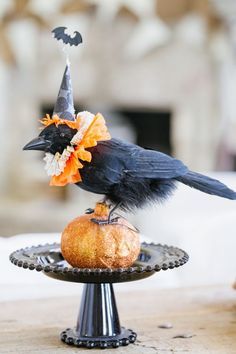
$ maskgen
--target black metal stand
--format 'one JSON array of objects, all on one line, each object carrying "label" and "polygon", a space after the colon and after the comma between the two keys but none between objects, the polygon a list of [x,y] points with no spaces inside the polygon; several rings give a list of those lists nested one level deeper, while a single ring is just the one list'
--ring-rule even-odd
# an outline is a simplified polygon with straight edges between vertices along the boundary
[{"label": "black metal stand", "polygon": [[75,329],[67,329],[61,333],[61,340],[69,344],[81,347],[93,348],[96,347],[101,348],[114,347],[114,348],[131,343],[135,342],[137,334],[130,329],[126,329],[120,326],[119,318],[112,283],[102,283],[100,284],[84,284],[83,294],[81,302],[77,325]]},{"label": "black metal stand", "polygon": [[142,243],[140,253],[138,258],[132,267],[112,269],[107,268],[103,269],[97,268],[93,269],[83,268],[76,268],[70,267],[61,254],[60,245],[58,244],[34,246],[13,252],[10,256],[11,262],[19,267],[32,270],[41,271],[49,277],[60,280],[65,281],[81,283],[85,283],[80,309],[77,326],[73,329],[68,328],[61,333],[61,340],[67,344],[79,347],[94,348],[115,348],[135,342],[137,335],[130,329],[126,329],[120,326],[119,318],[112,283],[127,282],[144,279],[162,270],[172,269],[183,265],[187,262],[189,257],[186,252],[178,248],[165,245]]}]

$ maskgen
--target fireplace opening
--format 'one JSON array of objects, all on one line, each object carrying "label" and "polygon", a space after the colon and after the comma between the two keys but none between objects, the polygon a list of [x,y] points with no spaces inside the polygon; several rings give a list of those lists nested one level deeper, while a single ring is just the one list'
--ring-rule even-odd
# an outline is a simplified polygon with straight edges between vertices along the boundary
[{"label": "fireplace opening", "polygon": [[114,112],[123,116],[129,123],[135,131],[137,139],[136,143],[141,146],[147,148],[158,150],[168,154],[172,154],[171,137],[171,111],[155,111],[131,109],[127,110],[121,109]]}]

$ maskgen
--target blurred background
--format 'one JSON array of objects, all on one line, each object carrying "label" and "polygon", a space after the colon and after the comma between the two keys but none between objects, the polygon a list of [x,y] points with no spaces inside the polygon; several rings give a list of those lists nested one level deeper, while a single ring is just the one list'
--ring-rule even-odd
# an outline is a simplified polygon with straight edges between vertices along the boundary
[{"label": "blurred background", "polygon": [[[52,112],[65,66],[65,57],[58,42],[52,39],[50,31],[59,25],[82,32],[83,44],[70,51],[70,56],[76,111],[88,110],[94,113],[101,112],[106,119],[112,136],[130,141],[168,153],[184,161],[191,169],[206,173],[220,179],[236,190],[236,62],[236,2],[232,0],[110,0],[1,0],[0,11],[0,149],[0,235],[4,237],[25,233],[61,232],[68,222],[88,207],[92,207],[99,197],[82,191],[75,186],[59,187],[49,187],[49,180],[44,170],[41,152],[23,152],[21,147],[38,134],[40,117]],[[195,265],[193,278],[203,281],[204,269],[216,261],[216,268],[205,280],[219,282],[220,276],[225,280],[233,278],[234,267],[231,261],[219,261],[225,253],[232,254],[235,245],[236,203],[215,197],[211,197],[181,185],[174,197],[164,206],[147,207],[128,217],[149,239],[158,242],[170,243],[185,248],[191,255]],[[44,237],[31,235],[26,244],[32,244]],[[183,281],[190,283],[189,270]],[[14,241],[11,247],[16,248],[18,242]]]}]

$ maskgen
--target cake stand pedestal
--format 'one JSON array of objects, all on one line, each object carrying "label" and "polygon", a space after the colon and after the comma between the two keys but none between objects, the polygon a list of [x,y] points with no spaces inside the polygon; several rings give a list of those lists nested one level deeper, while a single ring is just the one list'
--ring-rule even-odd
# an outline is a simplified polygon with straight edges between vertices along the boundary
[{"label": "cake stand pedestal", "polygon": [[113,283],[134,281],[146,278],[161,270],[172,269],[183,265],[188,261],[188,257],[187,253],[178,248],[166,246],[166,245],[142,243],[139,257],[132,267],[127,268],[105,269],[72,268],[64,259],[61,253],[60,244],[43,245],[23,249],[13,252],[10,256],[11,262],[17,266],[32,270],[41,271],[46,275],[52,278],[65,281],[74,282],[85,283],[80,308],[78,320],[75,328],[68,328],[61,333],[60,339],[69,345],[74,345],[78,347],[97,348],[116,348],[120,346],[124,346],[135,342],[137,335],[133,330],[122,327],[121,328],[113,288]]}]

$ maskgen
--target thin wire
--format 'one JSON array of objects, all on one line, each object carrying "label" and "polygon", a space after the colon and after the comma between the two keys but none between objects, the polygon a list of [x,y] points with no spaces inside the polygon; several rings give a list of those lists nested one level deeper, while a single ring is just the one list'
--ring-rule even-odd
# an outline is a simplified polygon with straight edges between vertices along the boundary
[{"label": "thin wire", "polygon": [[70,66],[69,53],[69,49],[68,51],[69,48],[65,45],[63,45],[62,50],[66,57],[66,63],[69,67]]}]

